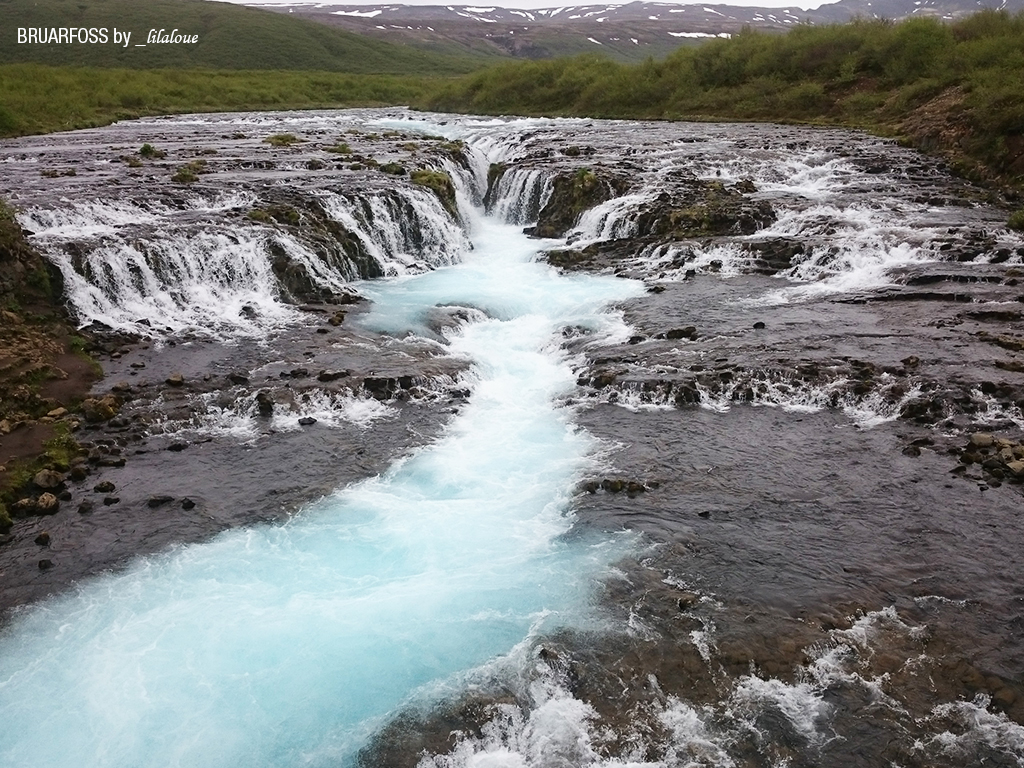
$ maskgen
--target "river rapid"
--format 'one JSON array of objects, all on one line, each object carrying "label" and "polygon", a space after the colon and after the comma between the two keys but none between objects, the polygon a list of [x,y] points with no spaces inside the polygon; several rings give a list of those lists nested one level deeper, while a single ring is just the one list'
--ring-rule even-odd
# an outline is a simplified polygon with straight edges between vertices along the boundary
[{"label": "river rapid", "polygon": [[[4,766],[414,766],[424,768],[1024,765],[1022,493],[1024,243],[1004,226],[1006,210],[931,159],[865,134],[776,126],[473,118],[392,109],[161,117],[0,144],[0,175],[23,226],[50,261],[107,374],[93,396],[110,398],[117,415],[77,426],[88,457],[56,516],[21,519],[0,551],[5,617],[0,643],[0,757]],[[52,568],[37,568],[43,529]]]}]

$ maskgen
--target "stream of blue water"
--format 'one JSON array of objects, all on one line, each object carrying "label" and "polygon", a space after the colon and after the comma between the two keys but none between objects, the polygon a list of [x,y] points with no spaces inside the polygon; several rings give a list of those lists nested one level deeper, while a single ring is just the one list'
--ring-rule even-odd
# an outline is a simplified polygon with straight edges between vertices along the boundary
[{"label": "stream of blue water", "polygon": [[594,458],[595,442],[572,424],[570,411],[554,404],[574,383],[571,366],[560,346],[562,327],[583,326],[603,338],[628,332],[607,305],[640,292],[638,284],[609,277],[567,277],[533,260],[538,245],[513,227],[476,215],[471,228],[475,248],[459,265],[365,287],[375,304],[366,323],[392,333],[420,332],[426,310],[439,305],[468,305],[487,315],[450,333],[450,350],[471,360],[471,398],[437,442],[399,460],[384,475],[344,488],[301,511],[286,524],[231,531],[209,541],[138,561],[122,572],[98,578],[20,615],[0,638],[0,764],[10,768],[265,767],[346,765],[396,708],[457,688],[460,675],[493,661],[540,630],[585,620],[592,587],[621,547],[611,537],[565,536],[573,524],[569,504],[575,483]]}]

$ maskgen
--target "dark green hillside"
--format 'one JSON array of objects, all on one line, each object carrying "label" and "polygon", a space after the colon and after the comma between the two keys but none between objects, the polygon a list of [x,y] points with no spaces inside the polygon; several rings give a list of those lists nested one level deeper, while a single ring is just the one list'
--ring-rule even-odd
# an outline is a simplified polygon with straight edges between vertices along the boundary
[{"label": "dark green hillside", "polygon": [[[447,56],[401,46],[281,14],[231,4],[196,0],[0,0],[0,63],[34,63],[105,67],[331,71],[352,73],[433,75],[464,73],[479,67],[479,61],[470,56]],[[18,28],[63,28],[107,29],[108,43],[18,44]],[[135,43],[145,43],[151,29],[199,36],[196,44],[151,44],[137,48]],[[132,32],[128,47],[113,42],[113,30]]]}]

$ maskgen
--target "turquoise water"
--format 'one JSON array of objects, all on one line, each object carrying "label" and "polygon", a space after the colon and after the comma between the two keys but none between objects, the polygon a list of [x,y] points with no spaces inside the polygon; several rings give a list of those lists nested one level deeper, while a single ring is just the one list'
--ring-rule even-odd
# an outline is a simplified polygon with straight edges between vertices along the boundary
[{"label": "turquoise water", "polygon": [[601,313],[609,303],[639,293],[639,285],[615,278],[565,277],[532,260],[538,245],[513,228],[482,218],[473,223],[474,250],[457,266],[364,287],[375,303],[366,323],[395,333],[422,332],[424,312],[438,304],[466,304],[488,316],[451,333],[451,349],[471,360],[472,397],[436,443],[400,460],[383,476],[340,489],[282,525],[230,531],[210,541],[139,561],[124,572],[87,582],[75,593],[30,609],[10,626],[0,642],[0,766],[37,768],[333,766],[344,765],[396,708],[455,686],[461,674],[506,653],[534,631],[585,620],[592,586],[620,546],[609,538],[565,537],[573,521],[567,511],[572,489],[594,455],[594,440],[573,426],[568,412],[552,403],[575,383],[571,365],[559,347],[563,326],[584,326],[602,337],[628,333],[614,315]]}]

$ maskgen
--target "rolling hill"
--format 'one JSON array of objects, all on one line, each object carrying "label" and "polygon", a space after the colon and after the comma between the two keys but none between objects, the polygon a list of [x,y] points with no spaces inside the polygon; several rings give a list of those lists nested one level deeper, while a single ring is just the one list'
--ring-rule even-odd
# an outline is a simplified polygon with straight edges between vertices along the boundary
[{"label": "rolling hill", "polygon": [[[286,15],[234,4],[191,0],[0,0],[0,18],[4,18],[0,41],[0,64],[28,63],[144,69],[171,68],[238,70],[294,70],[376,74],[450,75],[468,72],[486,62],[486,57],[418,49]],[[146,43],[151,30],[197,37],[195,43]],[[89,39],[89,35],[74,35],[76,42],[60,41],[60,29],[94,30],[93,42],[79,42],[77,38]],[[28,30],[36,30],[35,38],[58,40],[46,43],[18,42],[30,39]],[[126,46],[122,40],[125,32],[131,33]]]}]

